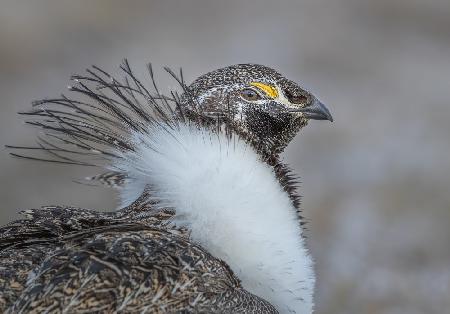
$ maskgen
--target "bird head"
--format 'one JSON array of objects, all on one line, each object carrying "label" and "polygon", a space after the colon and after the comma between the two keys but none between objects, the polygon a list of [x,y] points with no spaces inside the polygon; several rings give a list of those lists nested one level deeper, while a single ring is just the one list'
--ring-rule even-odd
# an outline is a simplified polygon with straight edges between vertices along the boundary
[{"label": "bird head", "polygon": [[279,155],[302,127],[306,126],[309,120],[325,120],[334,121],[328,110],[316,97],[296,83],[284,77],[276,71],[268,67],[255,64],[239,64],[215,70],[199,77],[188,88],[190,100],[195,99],[194,105],[187,106],[187,112],[207,123],[220,121],[231,127],[232,130],[250,141],[260,153],[272,155]]}]

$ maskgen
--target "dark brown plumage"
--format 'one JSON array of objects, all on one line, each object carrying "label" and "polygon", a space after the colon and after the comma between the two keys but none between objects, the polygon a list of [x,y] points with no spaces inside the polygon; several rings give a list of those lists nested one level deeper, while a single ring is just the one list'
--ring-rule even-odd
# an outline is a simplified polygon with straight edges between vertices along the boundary
[{"label": "dark brown plumage", "polygon": [[276,313],[275,309],[265,301],[245,291],[233,273],[225,263],[215,258],[199,246],[190,242],[186,231],[165,226],[165,221],[173,215],[170,211],[151,214],[145,217],[129,215],[138,211],[135,204],[117,212],[103,213],[78,208],[62,207],[48,207],[23,212],[27,219],[14,222],[1,229],[0,252],[0,308],[2,312],[15,313],[34,311],[60,312],[63,308],[68,312],[104,312],[143,313],[191,312],[208,313],[214,312],[233,313],[239,312]]}]

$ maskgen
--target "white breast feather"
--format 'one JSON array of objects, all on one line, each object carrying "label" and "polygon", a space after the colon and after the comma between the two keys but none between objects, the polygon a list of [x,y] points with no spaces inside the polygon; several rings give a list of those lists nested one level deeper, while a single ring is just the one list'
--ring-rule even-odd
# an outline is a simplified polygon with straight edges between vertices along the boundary
[{"label": "white breast feather", "polygon": [[155,127],[148,131],[148,135],[136,134],[133,140],[138,148],[136,152],[125,154],[122,162],[114,166],[126,172],[132,180],[124,189],[121,196],[124,205],[131,203],[140,195],[147,184],[151,185],[154,191],[154,197],[160,201],[161,206],[168,206],[176,209],[176,223],[190,227],[192,239],[204,247],[213,255],[226,261],[242,282],[244,288],[270,302],[282,313],[311,313],[313,308],[314,274],[312,268],[312,260],[308,253],[301,235],[302,231],[294,208],[286,192],[283,191],[271,168],[261,161],[252,148],[243,141],[236,137],[229,140],[222,134],[217,135],[182,123],[176,130],[167,130]]}]

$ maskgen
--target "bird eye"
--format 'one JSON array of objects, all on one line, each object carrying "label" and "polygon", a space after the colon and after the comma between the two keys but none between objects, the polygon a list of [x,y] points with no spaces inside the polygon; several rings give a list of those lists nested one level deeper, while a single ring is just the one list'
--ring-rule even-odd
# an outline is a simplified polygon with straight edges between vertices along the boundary
[{"label": "bird eye", "polygon": [[247,88],[249,89],[244,89],[241,93],[242,98],[243,98],[248,101],[256,101],[260,99],[261,99],[261,97],[257,92],[252,89]]},{"label": "bird eye", "polygon": [[289,91],[285,91],[285,94],[289,101],[294,104],[302,104],[307,103],[308,99],[307,100],[307,96],[301,95],[294,95]]}]

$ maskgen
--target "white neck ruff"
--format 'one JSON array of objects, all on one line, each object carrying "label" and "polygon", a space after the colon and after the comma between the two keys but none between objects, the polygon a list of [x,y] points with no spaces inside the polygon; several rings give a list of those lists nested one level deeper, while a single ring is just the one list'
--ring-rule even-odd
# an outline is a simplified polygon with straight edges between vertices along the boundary
[{"label": "white neck ruff", "polygon": [[192,240],[198,243],[215,256],[225,261],[241,280],[244,288],[270,302],[282,313],[311,313],[313,308],[314,273],[312,267],[312,261],[301,236],[302,232],[296,212],[287,194],[282,188],[271,167],[261,161],[254,149],[236,136],[230,140],[223,134],[217,134],[180,123],[175,130],[152,127],[147,134],[136,134],[132,140],[136,145],[137,151],[123,155],[124,159],[113,166],[126,172],[131,179],[122,192],[121,196],[123,205],[129,204],[137,199],[147,185],[152,186],[153,196],[158,200],[160,205],[174,208],[176,212],[175,223],[190,228]]}]

